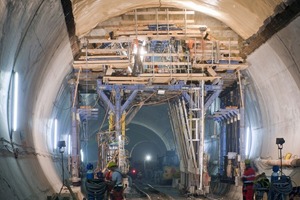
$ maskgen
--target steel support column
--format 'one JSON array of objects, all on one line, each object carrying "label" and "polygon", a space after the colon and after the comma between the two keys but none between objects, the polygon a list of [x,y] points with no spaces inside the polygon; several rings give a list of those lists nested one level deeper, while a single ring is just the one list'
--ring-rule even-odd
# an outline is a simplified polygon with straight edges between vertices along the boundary
[{"label": "steel support column", "polygon": [[203,191],[203,179],[204,165],[203,167],[204,161],[203,163],[204,155],[204,141],[205,121],[204,117],[205,117],[204,97],[205,93],[204,86],[205,88],[204,80],[202,80],[201,83],[201,130],[200,135],[201,133],[200,140],[200,151],[199,155],[200,161],[199,163],[200,167],[200,183],[199,190],[202,191]]},{"label": "steel support column", "polygon": [[[121,119],[122,114],[125,114],[125,111],[132,102],[136,96],[138,92],[138,90],[134,90],[126,101],[122,106],[121,101],[121,95],[122,91],[124,88],[124,86],[120,85],[107,86],[105,85],[98,84],[98,93],[101,98],[109,108],[112,113],[113,111],[114,115],[114,128],[116,136],[116,138],[118,141],[118,151],[119,149],[118,158],[118,163],[120,168],[122,172],[126,172],[126,165],[127,165],[125,157],[126,157],[125,152],[125,146],[124,148],[125,142],[125,137],[122,137],[122,128],[121,124],[123,123]],[[102,89],[106,89],[110,91],[111,91],[112,95],[114,95],[114,104],[112,103],[103,91]],[[138,88],[138,86],[136,87],[132,87],[132,89],[137,88]]]},{"label": "steel support column", "polygon": [[77,185],[80,181],[79,174],[79,151],[80,147],[79,140],[79,133],[77,127],[78,123],[76,118],[77,110],[77,104],[78,102],[76,96],[77,96],[77,92],[74,85],[72,85],[71,88],[71,96],[73,100],[73,105],[71,113],[71,122],[72,126],[71,131],[71,141],[72,145],[71,152],[71,178],[73,185]]},{"label": "steel support column", "polygon": [[220,153],[219,157],[220,161],[219,166],[220,164],[219,168],[219,172],[221,176],[224,175],[225,170],[224,166],[225,168],[224,158],[226,154],[226,127],[227,125],[226,120],[220,122],[221,127],[220,144]]}]

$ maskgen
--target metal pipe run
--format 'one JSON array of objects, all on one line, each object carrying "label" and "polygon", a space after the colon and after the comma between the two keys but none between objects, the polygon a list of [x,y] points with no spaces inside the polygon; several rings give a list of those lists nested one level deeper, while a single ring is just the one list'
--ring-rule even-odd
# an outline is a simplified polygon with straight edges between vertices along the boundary
[{"label": "metal pipe run", "polygon": [[200,188],[198,189],[203,190],[203,169],[204,151],[204,133],[205,129],[204,127],[205,121],[204,116],[205,118],[204,101],[205,92],[204,89],[204,80],[202,80],[201,83],[201,131],[200,150],[200,157],[199,155],[200,161]]},{"label": "metal pipe run", "polygon": [[[300,167],[300,159],[292,159],[288,160],[282,160],[282,166],[291,167]],[[279,160],[261,160],[259,161],[267,165],[273,166],[275,165],[280,166],[281,164],[281,159],[277,159]]]}]

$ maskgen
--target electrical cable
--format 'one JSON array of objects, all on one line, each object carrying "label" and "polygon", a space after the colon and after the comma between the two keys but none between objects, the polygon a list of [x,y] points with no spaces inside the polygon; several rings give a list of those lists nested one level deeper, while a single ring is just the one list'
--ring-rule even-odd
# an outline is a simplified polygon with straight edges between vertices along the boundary
[{"label": "electrical cable", "polygon": [[103,199],[104,197],[104,195],[106,191],[107,186],[105,182],[104,181],[100,181],[96,179],[94,180],[87,180],[85,186],[86,184],[86,189],[88,193],[88,195],[93,197],[94,200],[94,198],[99,199]]},{"label": "electrical cable", "polygon": [[271,193],[272,191],[276,193],[287,195],[291,193],[293,189],[293,188],[290,177],[286,176],[281,176],[281,179],[273,182],[273,183],[270,184],[270,189]]},{"label": "electrical cable", "polygon": [[163,99],[163,100],[157,102],[151,103],[149,103],[151,102],[144,104],[148,106],[149,105],[159,105],[165,103],[165,102],[170,100],[171,99],[175,98],[181,95],[182,93],[178,94],[177,94],[171,97]]}]

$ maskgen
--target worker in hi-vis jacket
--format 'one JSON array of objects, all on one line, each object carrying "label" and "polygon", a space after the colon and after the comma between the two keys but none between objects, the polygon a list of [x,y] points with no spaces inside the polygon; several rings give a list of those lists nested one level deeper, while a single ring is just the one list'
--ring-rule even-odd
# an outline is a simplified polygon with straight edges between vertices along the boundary
[{"label": "worker in hi-vis jacket", "polygon": [[245,162],[245,170],[242,177],[243,185],[243,200],[253,200],[254,193],[253,182],[254,181],[256,176],[255,177],[255,172],[253,168],[252,168],[250,163],[251,163],[249,159],[246,159]]}]

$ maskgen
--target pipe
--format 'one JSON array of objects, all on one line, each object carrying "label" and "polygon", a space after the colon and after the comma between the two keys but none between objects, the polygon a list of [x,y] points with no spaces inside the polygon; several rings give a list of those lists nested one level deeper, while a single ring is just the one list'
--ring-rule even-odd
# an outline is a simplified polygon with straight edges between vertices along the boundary
[{"label": "pipe", "polygon": [[204,124],[205,126],[205,121],[204,116],[205,118],[204,101],[204,97],[205,93],[204,86],[205,85],[204,80],[202,80],[201,85],[201,133],[200,148],[200,152],[199,156],[200,162],[199,161],[200,169],[200,191],[203,190],[203,176],[204,166],[203,168],[204,160],[203,162],[204,156],[204,140],[205,132],[204,134],[205,129]]},{"label": "pipe", "polygon": [[[288,160],[282,160],[282,166],[291,167],[300,167],[300,159],[292,159]],[[260,162],[262,162],[264,164],[272,166],[276,165],[279,166],[281,165],[281,159],[277,159],[279,160],[260,160]]]},{"label": "pipe", "polygon": [[112,112],[110,112],[109,117],[109,132],[113,131],[115,126],[114,123],[114,113]]},{"label": "pipe", "polygon": [[125,136],[126,122],[125,123],[126,116],[126,112],[123,112],[121,118],[121,130],[123,139],[125,140]]}]

